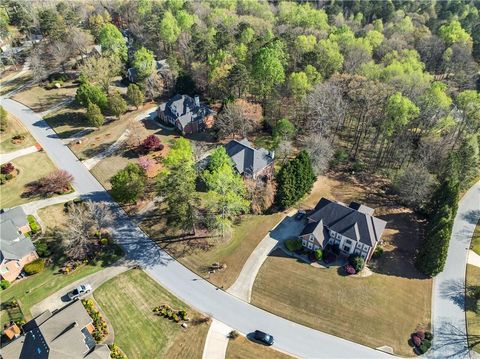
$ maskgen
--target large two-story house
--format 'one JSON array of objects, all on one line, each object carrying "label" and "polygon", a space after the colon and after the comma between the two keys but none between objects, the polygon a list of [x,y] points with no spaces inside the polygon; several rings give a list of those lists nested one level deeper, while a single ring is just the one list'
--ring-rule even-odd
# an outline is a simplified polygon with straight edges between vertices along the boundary
[{"label": "large two-story house", "polygon": [[0,278],[10,282],[16,279],[25,265],[37,259],[38,257],[35,247],[30,239],[26,234],[31,230],[27,220],[25,213],[21,207],[16,207],[0,214]]},{"label": "large two-story house", "polygon": [[193,98],[187,95],[176,95],[167,102],[160,105],[157,110],[158,117],[165,123],[175,126],[183,134],[189,134],[201,132],[213,126],[215,112],[204,104],[201,104],[198,95]]},{"label": "large two-story house", "polygon": [[240,140],[233,140],[229,142],[224,146],[227,153],[233,162],[236,170],[242,177],[250,177],[254,179],[265,177],[270,178],[273,176],[274,168],[274,151],[269,151],[263,148],[254,148],[252,144],[246,139]]},{"label": "large two-story house", "polygon": [[323,249],[328,245],[337,246],[343,255],[348,255],[355,254],[364,258],[366,262],[371,258],[386,226],[387,222],[378,218],[373,216],[374,209],[354,202],[347,205],[322,198],[308,217],[308,223],[302,232],[299,237],[304,247],[312,250]]}]

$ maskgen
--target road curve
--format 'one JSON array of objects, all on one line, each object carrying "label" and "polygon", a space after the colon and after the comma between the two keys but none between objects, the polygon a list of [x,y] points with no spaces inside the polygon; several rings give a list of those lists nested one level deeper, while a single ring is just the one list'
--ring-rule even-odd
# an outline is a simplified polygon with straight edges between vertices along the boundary
[{"label": "road curve", "polygon": [[260,329],[271,333],[275,339],[274,347],[298,357],[307,358],[347,358],[351,359],[384,358],[391,358],[391,355],[295,323],[274,315],[249,304],[217,288],[186,268],[171,257],[146,236],[115,203],[96,179],[61,140],[41,117],[25,106],[12,100],[0,98],[0,102],[5,109],[20,119],[58,167],[69,171],[74,177],[74,187],[84,198],[109,201],[115,209],[116,217],[116,239],[126,252],[128,258],[137,261],[150,276],[185,302],[196,309],[209,315],[244,334]]},{"label": "road curve", "polygon": [[469,353],[467,342],[465,307],[465,277],[468,252],[476,225],[480,218],[480,182],[477,182],[462,198],[459,202],[458,210],[454,222],[444,271],[435,277],[432,298],[432,304],[434,340],[431,352],[428,356],[432,358],[469,358]]}]

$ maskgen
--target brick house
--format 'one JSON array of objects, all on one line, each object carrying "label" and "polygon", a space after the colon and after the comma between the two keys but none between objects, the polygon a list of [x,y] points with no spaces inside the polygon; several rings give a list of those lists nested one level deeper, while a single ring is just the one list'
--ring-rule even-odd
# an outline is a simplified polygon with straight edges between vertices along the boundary
[{"label": "brick house", "polygon": [[352,201],[349,206],[323,198],[322,198],[308,217],[308,223],[302,232],[299,236],[303,246],[312,250],[323,249],[328,245],[337,246],[342,254],[347,256],[353,254],[358,255],[364,258],[367,263],[370,260],[383,233],[387,222],[378,218],[373,216],[374,209]]},{"label": "brick house", "polygon": [[16,207],[0,214],[0,277],[10,282],[16,279],[21,272],[24,266],[38,258],[34,245],[26,234],[30,231],[30,227],[26,218],[26,214],[21,207]]}]

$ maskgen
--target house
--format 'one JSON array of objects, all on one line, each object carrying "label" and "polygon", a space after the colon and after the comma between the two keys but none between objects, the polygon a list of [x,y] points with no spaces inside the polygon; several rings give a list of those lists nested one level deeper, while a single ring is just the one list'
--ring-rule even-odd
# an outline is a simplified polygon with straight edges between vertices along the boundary
[{"label": "house", "polygon": [[324,249],[327,245],[338,246],[341,253],[348,256],[352,254],[362,256],[366,262],[370,259],[379,241],[386,226],[386,221],[380,219],[373,216],[374,209],[352,201],[349,206],[323,198],[322,198],[308,217],[308,223],[302,232],[299,237],[303,246],[311,250]]},{"label": "house", "polygon": [[215,112],[205,105],[200,103],[198,95],[193,98],[187,95],[176,95],[167,102],[160,105],[157,111],[159,118],[166,123],[174,126],[180,130],[184,134],[191,134],[201,132],[213,126]]},{"label": "house", "polygon": [[21,207],[16,207],[0,214],[0,277],[9,281],[15,280],[22,270],[24,266],[38,258],[35,247],[29,237],[25,235],[30,231],[30,227],[26,218],[26,214]]},{"label": "house", "polygon": [[2,348],[2,359],[79,359],[83,358],[88,359],[106,359],[110,358],[110,351],[107,345],[97,345],[92,335],[94,328],[91,318],[79,300],[72,302],[53,314],[48,310],[27,323],[22,327],[24,334],[11,342]]},{"label": "house", "polygon": [[270,178],[273,176],[274,164],[274,152],[261,148],[256,149],[246,138],[239,141],[235,140],[231,141],[224,146],[227,153],[233,161],[237,172],[242,176],[247,177],[251,177],[254,179],[260,177],[266,177]]},{"label": "house", "polygon": [[[155,61],[154,65],[157,73],[158,74],[163,77],[167,72],[169,70],[169,66],[166,59],[164,59],[159,61]],[[137,70],[132,67],[127,69],[127,76],[128,80],[132,83],[134,83],[138,80],[137,77]]]}]

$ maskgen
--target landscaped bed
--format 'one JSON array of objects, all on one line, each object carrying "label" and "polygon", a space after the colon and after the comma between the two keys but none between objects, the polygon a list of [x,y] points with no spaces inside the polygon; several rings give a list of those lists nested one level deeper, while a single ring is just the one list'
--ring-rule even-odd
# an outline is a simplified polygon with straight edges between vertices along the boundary
[{"label": "landscaped bed", "polygon": [[35,141],[33,137],[29,134],[27,130],[19,120],[9,113],[7,116],[7,125],[6,130],[0,133],[1,138],[0,143],[0,153],[6,153],[11,152],[34,145]]},{"label": "landscaped bed", "polygon": [[8,208],[12,207],[38,199],[38,198],[21,197],[25,190],[25,185],[29,183],[37,180],[45,176],[55,170],[55,166],[45,152],[36,152],[28,155],[23,156],[11,161],[14,166],[19,172],[15,177],[0,186],[0,208]]},{"label": "landscaped bed", "polygon": [[[130,359],[151,357],[154,352],[156,357],[173,359],[178,358],[201,358],[208,327],[208,323],[193,324],[202,317],[164,289],[142,271],[134,269],[122,274],[108,281],[95,291],[94,296],[97,302],[113,326],[115,334],[115,341],[127,356]],[[191,319],[187,324],[189,328],[183,329],[180,324],[156,314],[151,309],[161,305],[167,305],[178,310],[186,310]]]}]

